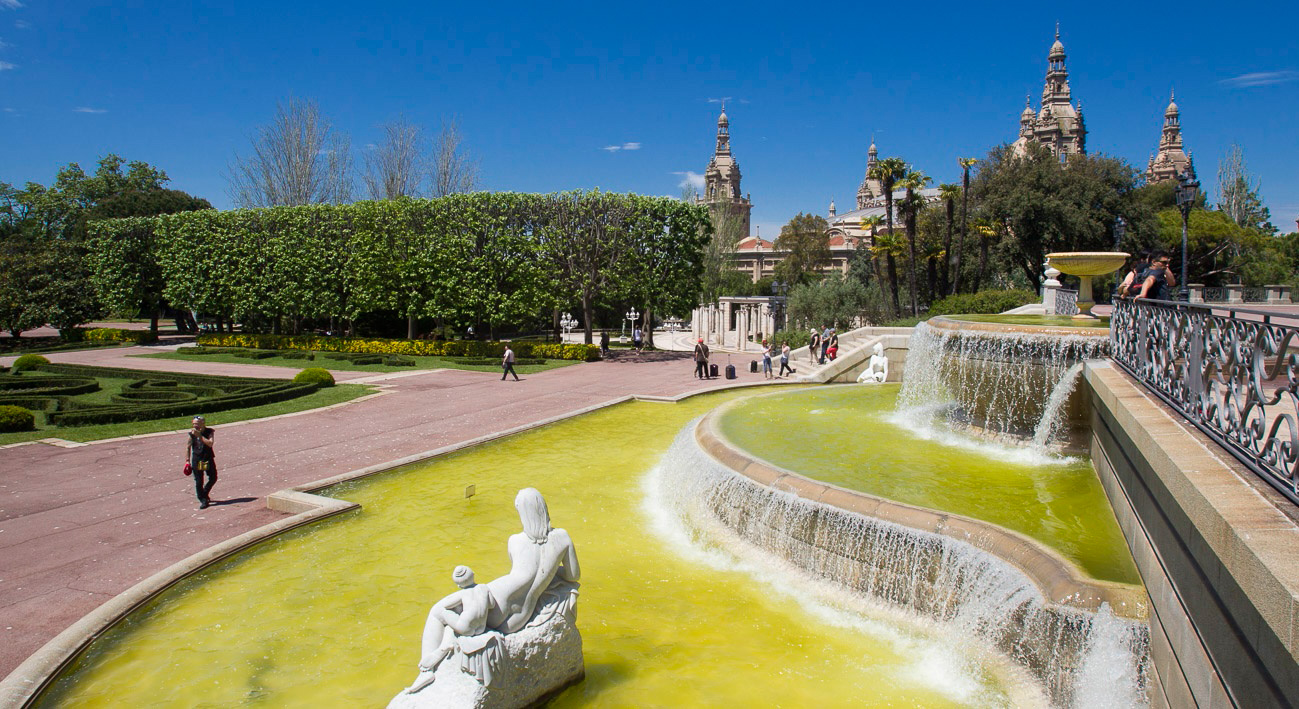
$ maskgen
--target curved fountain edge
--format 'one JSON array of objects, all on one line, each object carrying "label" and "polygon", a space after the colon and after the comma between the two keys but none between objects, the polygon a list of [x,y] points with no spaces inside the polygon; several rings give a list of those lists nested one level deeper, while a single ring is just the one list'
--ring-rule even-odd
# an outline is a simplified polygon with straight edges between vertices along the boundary
[{"label": "curved fountain edge", "polygon": [[818,481],[779,467],[745,452],[725,437],[718,424],[722,416],[737,405],[738,401],[724,404],[705,415],[696,427],[695,438],[700,447],[722,465],[755,483],[855,514],[896,524],[918,532],[943,536],[968,544],[992,555],[1020,570],[1052,604],[1094,612],[1107,602],[1117,617],[1147,621],[1149,602],[1143,586],[1090,578],[1075,564],[1041,542],[1014,531],[989,522],[961,515],[908,504]]},{"label": "curved fountain edge", "polygon": [[368,477],[420,461],[439,457],[481,444],[631,401],[674,403],[696,396],[737,389],[771,386],[785,387],[799,382],[764,382],[739,383],[688,392],[675,396],[625,395],[572,411],[446,446],[361,468],[277,491],[266,497],[267,508],[291,515],[248,531],[195,553],[159,571],[106,601],[49,640],[0,681],[0,707],[29,707],[78,656],[103,634],[131,614],[183,580],[223,560],[291,530],[362,507],[357,503],[313,493],[327,487]]},{"label": "curved fountain edge", "polygon": [[1045,337],[1072,336],[1104,338],[1109,338],[1109,329],[1097,327],[1072,327],[1060,325],[1034,325],[969,321],[946,316],[936,316],[924,321],[931,327],[948,331],[959,330],[984,332],[995,335],[1004,335],[1010,333],[1018,335],[1032,335]]}]

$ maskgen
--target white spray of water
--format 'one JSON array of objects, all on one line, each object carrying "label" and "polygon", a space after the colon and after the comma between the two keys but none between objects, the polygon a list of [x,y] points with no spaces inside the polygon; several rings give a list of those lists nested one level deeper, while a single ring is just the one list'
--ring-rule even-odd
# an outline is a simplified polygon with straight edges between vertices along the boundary
[{"label": "white spray of water", "polygon": [[1082,370],[1082,363],[1076,363],[1070,367],[1056,384],[1047,400],[1042,416],[1034,432],[1033,441],[1033,446],[1040,450],[1045,449],[1050,441],[1059,437],[1066,422],[1063,415],[1065,405],[1075,388]]},{"label": "white spray of water", "polygon": [[[905,378],[897,401],[902,420],[970,423],[992,435],[1025,438],[1040,431],[1061,381],[1072,367],[1086,359],[1102,356],[1108,349],[1108,338],[1079,335],[1052,335],[1018,332],[956,331],[919,324],[910,339]],[[1036,448],[1045,453],[1049,444],[1058,442],[1067,427],[1063,417],[1072,383],[1054,404],[1045,438]]]},{"label": "white spray of water", "polygon": [[968,693],[978,686],[969,668],[970,648],[975,644],[1014,661],[1035,679],[1018,688],[1015,704],[1041,704],[1028,696],[1049,697],[1052,705],[1085,708],[1096,706],[1094,687],[1081,685],[1107,676],[1106,696],[1127,695],[1141,704],[1146,635],[1141,624],[1111,616],[1099,623],[1094,614],[1047,604],[1034,584],[1011,564],[968,544],[859,515],[762,486],[720,465],[696,445],[693,423],[682,432],[646,482],[646,511],[654,528],[687,557],[717,569],[747,573],[795,599],[806,609],[836,626],[880,631],[880,623],[844,611],[853,605],[847,598],[867,598],[914,619],[938,624],[952,647],[901,640],[893,633],[893,642],[913,644],[907,650],[918,654],[905,674],[916,682],[935,683],[955,701],[981,703]]}]

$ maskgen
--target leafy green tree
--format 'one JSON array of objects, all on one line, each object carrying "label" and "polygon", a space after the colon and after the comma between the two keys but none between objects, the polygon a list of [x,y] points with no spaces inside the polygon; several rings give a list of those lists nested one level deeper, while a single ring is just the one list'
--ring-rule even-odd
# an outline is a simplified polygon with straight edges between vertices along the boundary
[{"label": "leafy green tree", "polygon": [[823,216],[799,213],[783,226],[780,234],[775,243],[775,248],[786,253],[774,269],[777,280],[793,285],[807,282],[815,278],[825,266],[830,263],[831,257],[827,232],[828,224]]},{"label": "leafy green tree", "polygon": [[1246,166],[1243,151],[1239,145],[1233,144],[1219,164],[1217,179],[1220,196],[1218,205],[1218,209],[1225,212],[1238,226],[1252,228],[1271,235],[1276,233],[1278,229],[1270,223],[1270,211],[1263,204],[1259,195],[1260,184],[1258,179],[1249,172]]},{"label": "leafy green tree", "polygon": [[845,278],[842,274],[833,273],[816,282],[797,285],[790,293],[788,303],[790,321],[798,328],[817,327],[830,323],[834,327],[842,329],[854,324],[869,301],[867,290],[856,278]]}]

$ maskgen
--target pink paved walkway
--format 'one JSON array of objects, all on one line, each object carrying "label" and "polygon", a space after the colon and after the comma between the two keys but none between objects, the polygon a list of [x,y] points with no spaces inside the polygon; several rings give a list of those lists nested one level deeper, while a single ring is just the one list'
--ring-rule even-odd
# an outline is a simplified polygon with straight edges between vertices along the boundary
[{"label": "pink paved walkway", "polygon": [[[693,364],[682,355],[658,353],[578,365],[502,382],[497,374],[447,370],[389,379],[390,393],[330,410],[218,428],[217,443],[222,479],[213,491],[214,507],[199,512],[190,480],[180,474],[184,448],[183,434],[160,436],[66,448],[40,444],[0,449],[0,674],[6,675],[47,641],[100,604],[143,579],[200,550],[282,517],[265,507],[264,497],[281,489],[520,426],[630,394],[667,396],[726,386],[724,381],[701,382],[693,378]],[[210,365],[124,357],[130,349],[52,354],[51,359],[113,366],[152,367],[238,375],[291,376],[296,370],[258,365]],[[738,383],[761,381],[761,375],[741,372]]]}]

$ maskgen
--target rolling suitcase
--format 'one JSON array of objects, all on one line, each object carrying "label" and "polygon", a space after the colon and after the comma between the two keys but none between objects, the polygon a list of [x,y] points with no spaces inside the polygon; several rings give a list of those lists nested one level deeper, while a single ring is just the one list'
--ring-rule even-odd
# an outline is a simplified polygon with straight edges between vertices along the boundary
[{"label": "rolling suitcase", "polygon": [[732,380],[737,378],[736,369],[733,364],[727,364],[725,372],[726,379]]},{"label": "rolling suitcase", "polygon": [[714,364],[709,364],[709,376],[716,379],[719,375],[718,365]]},{"label": "rolling suitcase", "polygon": [[758,373],[758,363],[755,359],[750,362],[750,373]]}]

